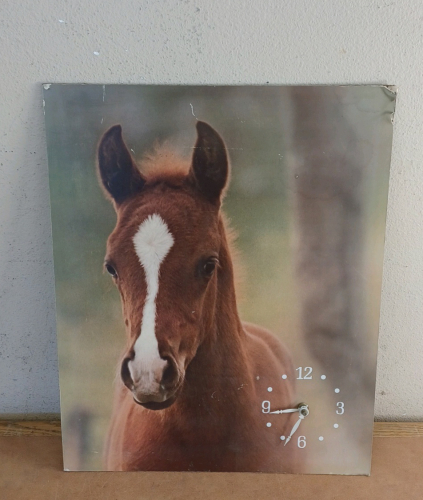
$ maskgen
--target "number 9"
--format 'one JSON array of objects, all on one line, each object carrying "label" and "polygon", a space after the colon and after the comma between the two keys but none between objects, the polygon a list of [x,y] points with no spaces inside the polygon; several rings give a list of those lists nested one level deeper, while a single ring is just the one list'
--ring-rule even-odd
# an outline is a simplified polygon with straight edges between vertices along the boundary
[{"label": "number 9", "polygon": [[262,404],[262,412],[265,413],[269,413],[270,411],[270,401],[263,401]]}]

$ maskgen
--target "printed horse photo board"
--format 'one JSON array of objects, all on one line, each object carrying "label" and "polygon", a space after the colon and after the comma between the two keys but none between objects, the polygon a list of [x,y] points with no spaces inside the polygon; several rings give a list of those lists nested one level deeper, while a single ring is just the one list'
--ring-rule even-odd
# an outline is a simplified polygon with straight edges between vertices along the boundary
[{"label": "printed horse photo board", "polygon": [[268,472],[367,475],[370,471],[383,254],[390,158],[396,90],[386,86],[158,86],[45,84],[44,100],[49,166],[54,252],[64,465],[65,470]]}]

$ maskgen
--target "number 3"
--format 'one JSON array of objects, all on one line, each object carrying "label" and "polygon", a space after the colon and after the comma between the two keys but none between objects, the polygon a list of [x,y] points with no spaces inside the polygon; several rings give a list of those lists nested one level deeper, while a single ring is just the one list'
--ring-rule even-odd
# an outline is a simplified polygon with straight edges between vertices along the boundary
[{"label": "number 3", "polygon": [[304,436],[299,436],[298,439],[298,447],[301,448],[301,449],[306,447],[306,437]]},{"label": "number 3", "polygon": [[336,414],[340,415],[344,414],[344,403],[342,402],[338,402],[337,405],[338,409],[336,410]]}]

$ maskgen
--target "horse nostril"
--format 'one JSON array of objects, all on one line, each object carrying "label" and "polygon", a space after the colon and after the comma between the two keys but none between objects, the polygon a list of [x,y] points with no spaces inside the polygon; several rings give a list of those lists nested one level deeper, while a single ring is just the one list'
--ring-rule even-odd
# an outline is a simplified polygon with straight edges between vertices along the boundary
[{"label": "horse nostril", "polygon": [[178,378],[178,372],[176,364],[172,357],[164,357],[163,359],[167,361],[167,365],[163,372],[161,383],[162,387],[168,388],[172,386],[177,382]]},{"label": "horse nostril", "polygon": [[128,387],[131,391],[133,388],[133,382],[129,369],[129,361],[132,359],[128,357],[123,360],[121,367],[121,376],[122,380],[126,387]]}]

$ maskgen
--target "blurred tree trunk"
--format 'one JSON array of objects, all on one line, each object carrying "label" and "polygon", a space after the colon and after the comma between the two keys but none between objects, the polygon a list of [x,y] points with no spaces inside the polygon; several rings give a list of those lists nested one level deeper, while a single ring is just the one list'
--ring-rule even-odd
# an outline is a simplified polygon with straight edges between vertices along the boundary
[{"label": "blurred tree trunk", "polygon": [[367,398],[374,398],[374,371],[368,369],[368,360],[365,351],[365,332],[363,288],[363,253],[364,235],[363,176],[366,166],[366,161],[363,143],[348,122],[348,106],[340,105],[342,90],[326,87],[297,87],[289,90],[291,117],[288,137],[290,154],[288,164],[294,214],[296,273],[300,295],[302,329],[307,346],[326,373],[342,387],[348,388],[351,398],[358,402],[360,393]]},{"label": "blurred tree trunk", "polygon": [[91,411],[77,406],[69,415],[62,429],[62,433],[64,445],[64,465],[67,470],[74,471],[89,470],[90,462],[90,441],[93,437],[90,428],[92,417]]}]

